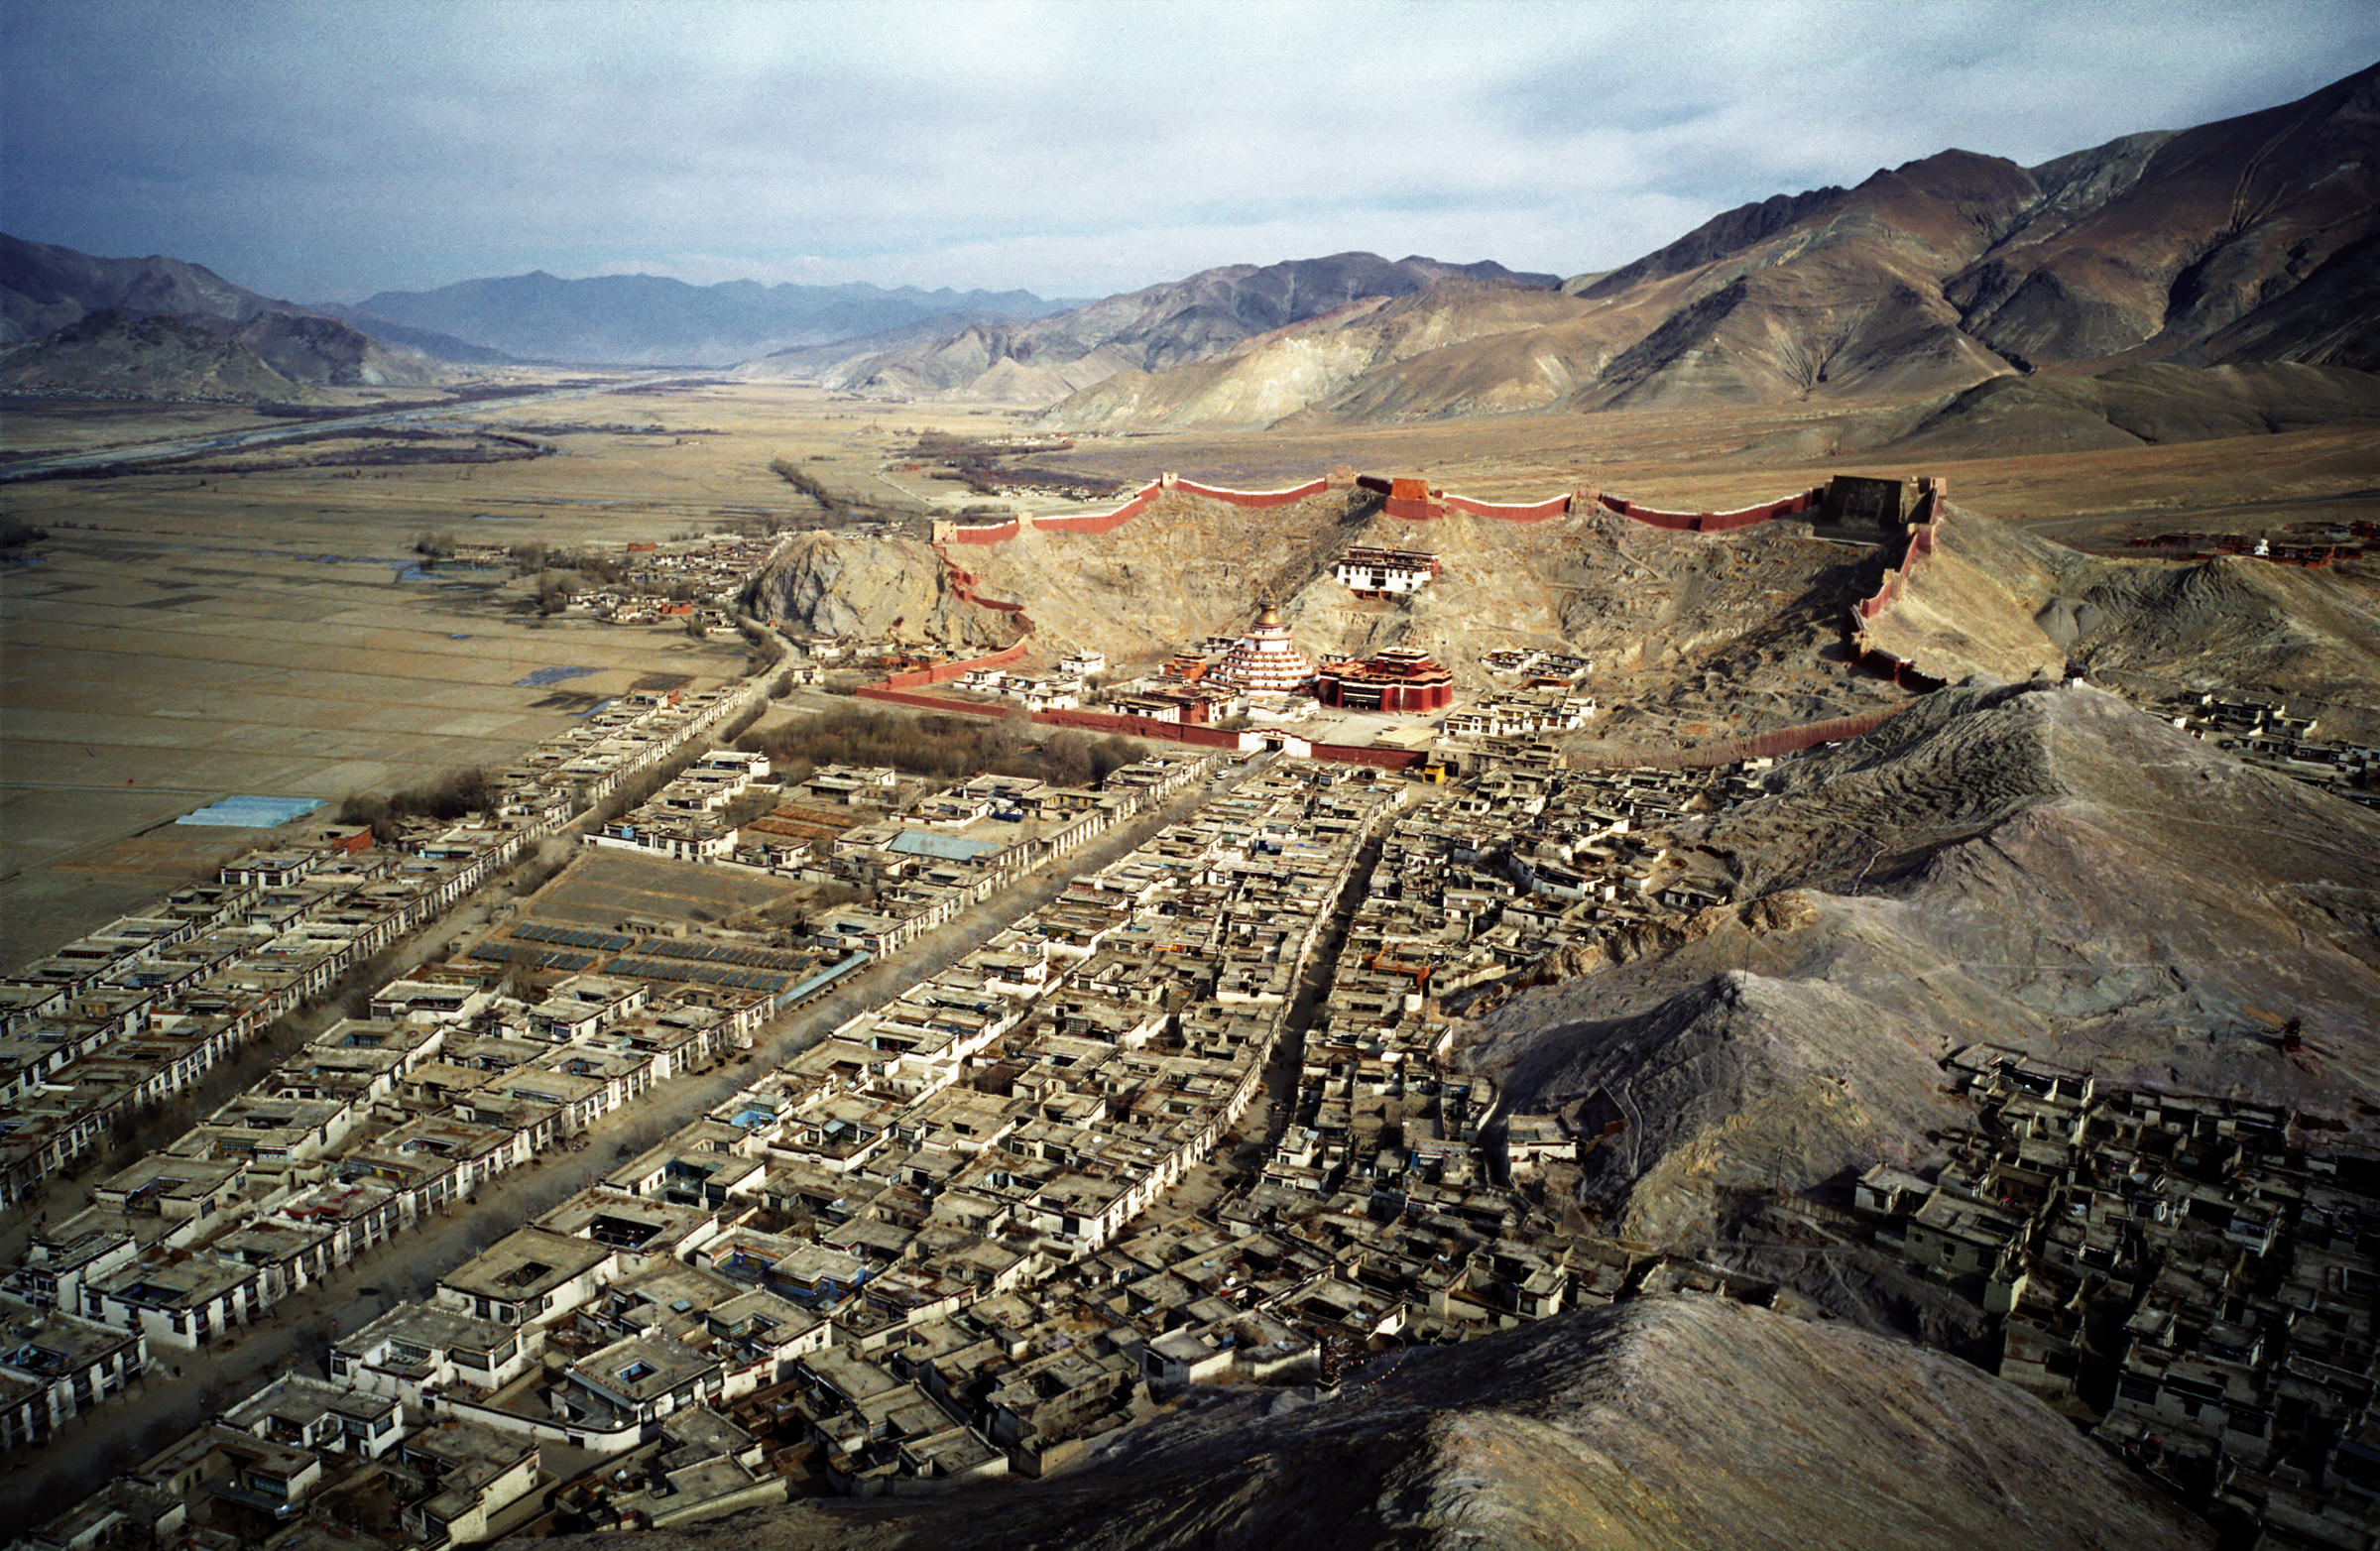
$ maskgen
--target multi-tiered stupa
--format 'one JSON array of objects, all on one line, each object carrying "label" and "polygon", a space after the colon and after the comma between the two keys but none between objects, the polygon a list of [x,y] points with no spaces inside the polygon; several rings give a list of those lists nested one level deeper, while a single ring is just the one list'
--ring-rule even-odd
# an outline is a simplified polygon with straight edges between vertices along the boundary
[{"label": "multi-tiered stupa", "polygon": [[1315,674],[1314,664],[1296,645],[1276,606],[1268,602],[1261,605],[1253,625],[1228,652],[1212,676],[1250,693],[1292,693],[1305,687]]}]

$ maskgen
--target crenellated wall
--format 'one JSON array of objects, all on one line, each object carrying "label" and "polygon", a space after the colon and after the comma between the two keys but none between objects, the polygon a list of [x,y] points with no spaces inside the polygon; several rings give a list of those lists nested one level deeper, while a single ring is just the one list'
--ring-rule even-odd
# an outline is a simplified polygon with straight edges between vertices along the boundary
[{"label": "crenellated wall", "polygon": [[1027,651],[1027,643],[1019,642],[1000,652],[977,657],[938,663],[928,667],[891,675],[880,684],[867,687],[899,690],[952,681],[975,669],[1010,666],[1022,658]]}]

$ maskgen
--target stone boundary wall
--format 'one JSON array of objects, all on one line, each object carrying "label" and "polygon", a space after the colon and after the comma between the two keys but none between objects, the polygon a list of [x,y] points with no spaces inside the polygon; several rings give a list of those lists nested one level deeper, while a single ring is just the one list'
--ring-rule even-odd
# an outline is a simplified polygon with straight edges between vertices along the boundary
[{"label": "stone boundary wall", "polygon": [[883,684],[861,686],[855,693],[857,698],[873,701],[898,704],[931,711],[991,718],[1004,716],[1010,711],[1008,706],[947,699],[942,697],[891,688]]},{"label": "stone boundary wall", "polygon": [[1034,721],[1046,725],[1180,743],[1196,747],[1238,750],[1247,734],[1223,730],[1206,724],[1167,722],[1152,718],[1077,709],[1054,709],[1034,713]]},{"label": "stone boundary wall", "polygon": [[1867,734],[1910,707],[1906,701],[1849,715],[1657,753],[1640,752],[1623,759],[1581,763],[1586,768],[1614,770],[1643,767],[1714,768],[1753,758],[1773,758],[1802,752],[1824,744],[1845,741]]},{"label": "stone boundary wall", "polygon": [[[1425,761],[1426,755],[1417,751],[1313,743],[1289,733],[1260,730],[1230,731],[1203,724],[1166,722],[1144,717],[1076,709],[1056,709],[1033,713],[1031,719],[1041,725],[1172,743],[1196,748],[1242,752],[1262,750],[1271,738],[1280,740],[1292,755],[1321,761],[1402,771]],[[911,691],[930,680],[915,672],[898,676],[905,684],[887,683],[864,686],[857,691],[858,698],[932,711],[991,718],[1012,714],[1011,706],[951,700]],[[948,670],[953,678],[970,668],[1014,659],[1007,654],[962,663],[942,664],[926,673]]]},{"label": "stone boundary wall", "polygon": [[1316,743],[1311,745],[1311,759],[1365,766],[1387,770],[1404,770],[1423,763],[1428,756],[1422,751]]}]

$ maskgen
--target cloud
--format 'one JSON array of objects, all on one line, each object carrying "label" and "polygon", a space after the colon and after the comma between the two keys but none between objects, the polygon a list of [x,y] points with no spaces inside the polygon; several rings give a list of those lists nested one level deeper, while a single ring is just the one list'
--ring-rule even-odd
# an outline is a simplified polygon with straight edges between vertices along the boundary
[{"label": "cloud", "polygon": [[311,300],[524,270],[995,287],[1091,296],[1229,262],[1262,262],[1356,247],[1569,273],[1621,263],[1733,203],[1867,174],[1954,145],[2033,163],[2139,129],[2182,126],[2288,100],[2380,54],[2380,8],[2325,0],[2251,5],[2001,4],[1143,5],[504,3],[123,4],[16,0],[0,10],[0,169],[9,230],[101,253],[172,252],[268,292]]}]

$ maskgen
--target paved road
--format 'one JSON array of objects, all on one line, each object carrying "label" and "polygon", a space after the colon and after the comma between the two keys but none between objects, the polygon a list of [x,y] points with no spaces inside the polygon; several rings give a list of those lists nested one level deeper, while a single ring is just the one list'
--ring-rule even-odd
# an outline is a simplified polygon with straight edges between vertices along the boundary
[{"label": "paved road", "polygon": [[[813,1045],[840,1023],[946,968],[993,936],[1061,894],[1071,879],[1116,861],[1216,794],[1215,782],[1203,782],[969,911],[765,1030],[751,1057],[671,1082],[639,1106],[607,1116],[586,1133],[584,1148],[547,1154],[485,1185],[472,1201],[372,1252],[225,1343],[200,1354],[152,1353],[153,1376],[98,1411],[69,1421],[48,1449],[14,1456],[16,1468],[0,1475],[0,1524],[26,1523],[28,1513],[60,1510],[281,1371],[322,1373],[330,1331],[353,1332],[404,1298],[425,1296],[443,1271],[593,1182],[623,1158],[700,1117],[764,1073]],[[1234,787],[1259,767],[1252,764],[1224,783]]]}]

